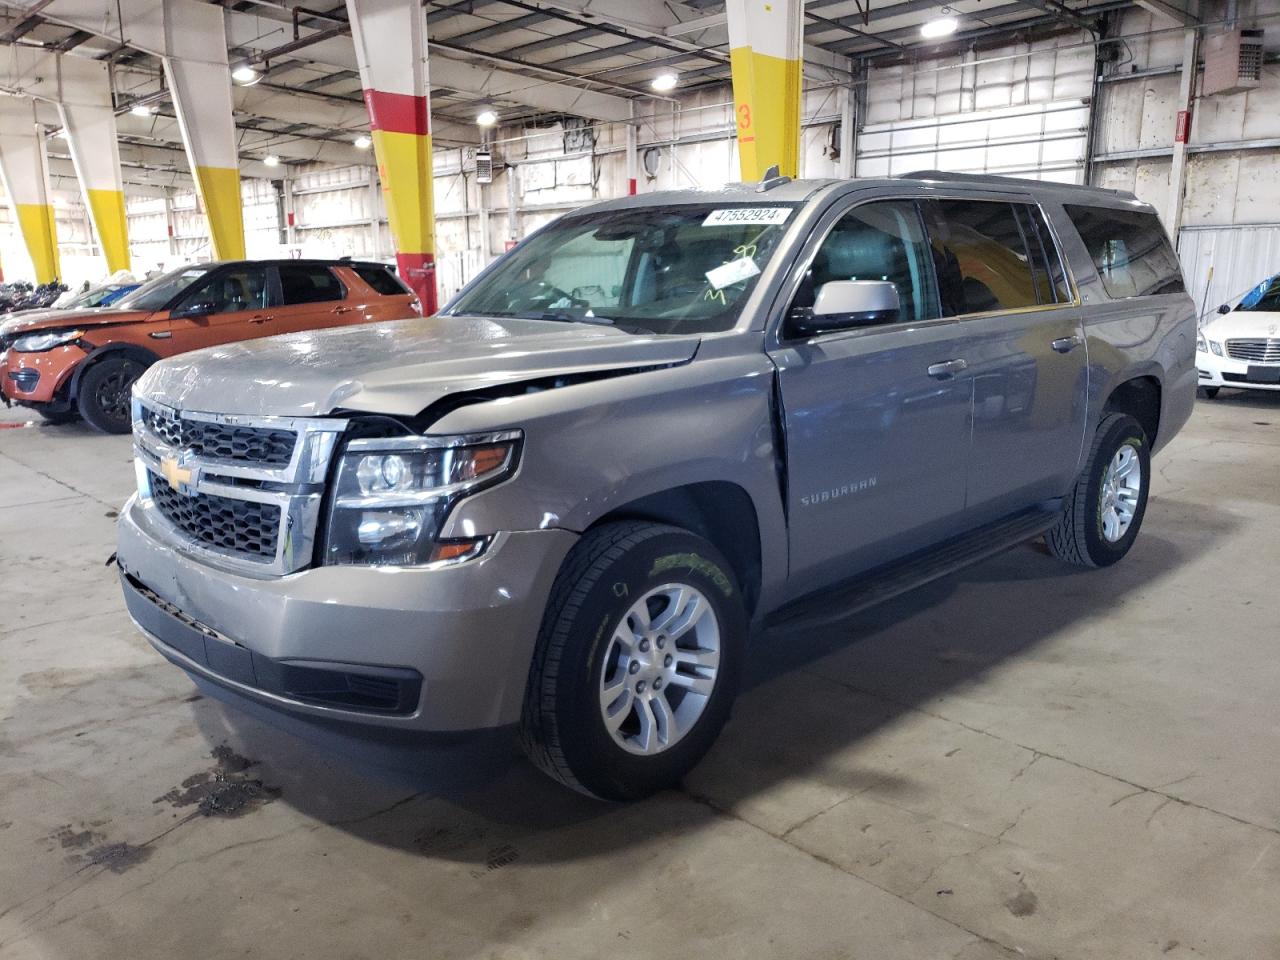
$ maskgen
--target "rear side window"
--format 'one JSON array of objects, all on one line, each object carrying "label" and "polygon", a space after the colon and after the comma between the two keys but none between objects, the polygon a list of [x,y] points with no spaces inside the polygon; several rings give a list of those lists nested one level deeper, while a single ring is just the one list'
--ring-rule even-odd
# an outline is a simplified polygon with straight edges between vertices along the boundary
[{"label": "rear side window", "polygon": [[352,268],[359,278],[379,294],[387,296],[403,295],[410,294],[392,270],[388,267],[369,265],[357,265]]},{"label": "rear side window", "polygon": [[342,285],[327,267],[320,265],[292,264],[281,264],[278,269],[283,305],[293,305],[344,299],[345,292]]},{"label": "rear side window", "polygon": [[1022,205],[996,201],[938,200],[924,203],[943,317],[1037,306],[1043,302],[1055,302],[1041,245],[1026,235],[1032,224]]},{"label": "rear side window", "polygon": [[1152,212],[1065,204],[1065,210],[1087,247],[1107,294],[1114,299],[1182,293],[1185,287],[1176,255],[1156,215]]}]

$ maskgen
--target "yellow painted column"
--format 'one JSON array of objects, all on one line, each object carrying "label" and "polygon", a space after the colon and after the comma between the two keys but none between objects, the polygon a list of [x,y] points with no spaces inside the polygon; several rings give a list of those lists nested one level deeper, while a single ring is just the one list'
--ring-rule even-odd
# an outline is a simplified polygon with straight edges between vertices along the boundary
[{"label": "yellow painted column", "polygon": [[741,175],[744,181],[759,180],[768,168],[777,164],[782,175],[798,176],[802,81],[803,0],[727,0],[726,9],[728,20],[733,93]]},{"label": "yellow painted column", "polygon": [[219,5],[175,3],[165,5],[166,20],[164,68],[200,203],[205,213],[215,260],[243,259],[246,253],[227,41],[223,12]]},{"label": "yellow painted column", "polygon": [[417,0],[346,0],[384,198],[401,277],[418,296],[424,316],[437,312],[438,304],[434,256],[433,173],[427,76],[427,41],[423,8]]},{"label": "yellow painted column", "polygon": [[43,129],[36,124],[34,103],[28,99],[0,95],[0,176],[16,222],[31,260],[36,283],[47,283],[60,278],[60,267],[54,210],[50,195]]}]

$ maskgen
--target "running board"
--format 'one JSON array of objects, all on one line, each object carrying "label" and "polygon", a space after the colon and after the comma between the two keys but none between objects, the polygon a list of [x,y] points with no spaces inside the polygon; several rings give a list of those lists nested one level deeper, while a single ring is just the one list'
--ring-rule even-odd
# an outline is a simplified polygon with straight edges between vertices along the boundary
[{"label": "running board", "polygon": [[788,630],[825,627],[935,580],[975,564],[1039,536],[1055,524],[1060,514],[1055,501],[1053,508],[1040,506],[977,529],[874,571],[842,586],[789,603],[767,618],[767,627]]}]

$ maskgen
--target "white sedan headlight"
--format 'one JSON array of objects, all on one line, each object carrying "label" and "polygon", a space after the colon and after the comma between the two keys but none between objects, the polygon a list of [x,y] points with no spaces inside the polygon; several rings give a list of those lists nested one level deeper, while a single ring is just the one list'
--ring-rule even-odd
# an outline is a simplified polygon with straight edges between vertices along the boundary
[{"label": "white sedan headlight", "polygon": [[518,461],[520,433],[510,433],[445,437],[407,437],[353,440],[348,444],[339,464],[324,551],[324,563],[403,566],[462,561],[478,556],[486,547],[486,538],[463,541],[440,541],[437,536],[452,507],[462,498],[511,476]]},{"label": "white sedan headlight", "polygon": [[63,330],[42,331],[17,337],[13,343],[13,349],[17,352],[41,352],[78,340],[86,332],[82,329]]}]

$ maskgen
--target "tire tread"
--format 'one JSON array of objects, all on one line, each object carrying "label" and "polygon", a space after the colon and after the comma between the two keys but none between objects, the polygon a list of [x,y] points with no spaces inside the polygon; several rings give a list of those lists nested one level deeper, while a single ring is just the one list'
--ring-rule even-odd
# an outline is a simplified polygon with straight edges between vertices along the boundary
[{"label": "tire tread", "polygon": [[1102,450],[1103,442],[1112,426],[1129,415],[1121,413],[1111,413],[1104,416],[1096,429],[1088,459],[1074,487],[1064,500],[1063,512],[1057,523],[1045,535],[1046,543],[1051,553],[1058,559],[1071,564],[1091,568],[1099,567],[1099,563],[1089,554],[1087,536],[1087,526],[1089,522],[1088,499],[1091,481],[1095,474],[1098,458],[1103,455]]},{"label": "tire tread", "polygon": [[597,796],[579,781],[570,768],[562,748],[556,710],[557,682],[561,672],[564,651],[572,625],[589,593],[609,568],[635,547],[654,536],[681,531],[677,528],[652,522],[622,521],[608,523],[587,532],[571,552],[554,583],[539,633],[525,697],[520,732],[520,744],[535,766],[564,785],[592,797]]}]

